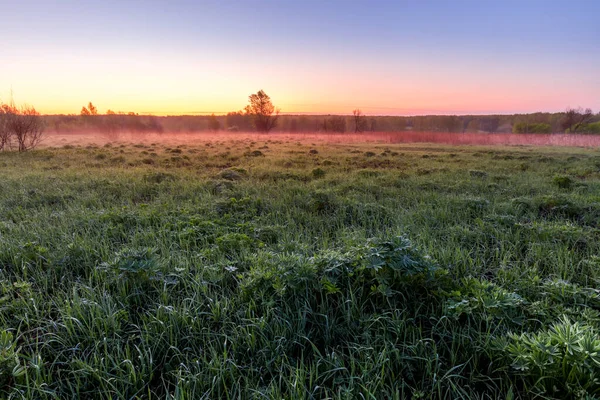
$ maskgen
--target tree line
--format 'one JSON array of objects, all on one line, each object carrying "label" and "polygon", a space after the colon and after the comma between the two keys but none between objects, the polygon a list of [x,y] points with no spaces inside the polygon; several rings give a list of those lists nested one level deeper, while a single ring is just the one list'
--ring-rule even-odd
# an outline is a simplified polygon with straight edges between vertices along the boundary
[{"label": "tree line", "polygon": [[25,151],[35,147],[41,142],[44,129],[59,133],[98,132],[109,135],[122,132],[143,133],[219,131],[298,132],[345,133],[418,131],[460,133],[472,132],[489,133],[591,133],[600,134],[600,113],[594,114],[591,109],[569,108],[564,112],[502,115],[436,115],[414,116],[367,116],[358,107],[347,115],[281,115],[279,109],[274,106],[270,98],[262,89],[248,97],[248,104],[243,110],[230,112],[225,115],[195,116],[169,116],[161,117],[130,112],[115,112],[109,109],[103,114],[99,113],[97,106],[90,102],[81,109],[79,114],[42,116],[31,106],[18,107],[13,104],[0,104],[0,151],[14,149]]}]

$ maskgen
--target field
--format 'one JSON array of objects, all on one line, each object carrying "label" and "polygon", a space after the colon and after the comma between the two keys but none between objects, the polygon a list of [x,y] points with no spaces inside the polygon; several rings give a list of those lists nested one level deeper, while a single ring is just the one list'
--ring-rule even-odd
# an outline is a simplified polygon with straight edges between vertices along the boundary
[{"label": "field", "polygon": [[600,229],[600,152],[588,148],[513,146],[452,146],[440,144],[340,143],[304,136],[299,139],[258,135],[157,142],[150,138],[138,143],[56,141],[49,147],[25,153],[0,153],[0,397],[16,399],[151,399],[216,399],[587,398],[600,394]]}]

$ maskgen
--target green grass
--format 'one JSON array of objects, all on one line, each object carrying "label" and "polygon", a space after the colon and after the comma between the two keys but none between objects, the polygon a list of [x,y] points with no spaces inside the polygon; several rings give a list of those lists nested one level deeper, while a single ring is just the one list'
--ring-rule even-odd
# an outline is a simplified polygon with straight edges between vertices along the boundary
[{"label": "green grass", "polygon": [[600,395],[600,240],[600,152],[593,150],[562,148],[501,148],[366,144],[285,143],[266,139],[261,142],[229,141],[183,146],[135,144],[44,149],[22,154],[0,152],[0,398],[29,399],[94,398],[250,399],[552,398],[590,398]]}]

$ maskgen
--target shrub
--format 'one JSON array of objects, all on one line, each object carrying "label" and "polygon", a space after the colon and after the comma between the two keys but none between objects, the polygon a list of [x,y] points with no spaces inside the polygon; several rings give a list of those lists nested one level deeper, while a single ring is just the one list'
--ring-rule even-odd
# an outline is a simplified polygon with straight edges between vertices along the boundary
[{"label": "shrub", "polygon": [[19,363],[18,356],[18,352],[12,333],[3,329],[0,333],[0,388],[4,388],[10,381],[15,373]]},{"label": "shrub", "polygon": [[544,123],[534,123],[520,122],[513,125],[513,133],[551,133],[552,131],[551,125]]},{"label": "shrub", "polygon": [[594,122],[596,123],[582,124],[577,130],[577,132],[587,133],[600,134],[600,122]]},{"label": "shrub", "polygon": [[336,198],[334,194],[329,192],[319,191],[311,193],[309,201],[310,206],[309,207],[311,211],[321,214],[332,213],[337,209],[338,203]]},{"label": "shrub", "polygon": [[152,248],[125,248],[116,253],[114,258],[111,260],[102,264],[102,267],[115,270],[115,271],[120,273],[122,277],[138,279],[143,281],[151,278],[155,276],[158,270],[158,264],[156,258],[156,249]]},{"label": "shrub", "polygon": [[228,169],[224,170],[219,173],[219,177],[222,179],[230,181],[234,181],[241,180],[243,177],[241,173],[237,171],[231,169]]},{"label": "shrub", "polygon": [[325,170],[324,170],[320,168],[314,168],[311,173],[313,177],[314,178],[316,179],[323,178],[326,174]]},{"label": "shrub", "polygon": [[506,351],[510,359],[512,368],[519,374],[531,380],[534,388],[561,398],[581,396],[582,392],[591,394],[600,391],[600,383],[597,378],[600,374],[600,341],[599,332],[589,326],[576,322],[571,322],[564,316],[560,321],[552,325],[549,329],[533,334],[510,335],[510,342],[506,347]]},{"label": "shrub", "polygon": [[250,157],[260,157],[264,156],[264,153],[259,150],[253,150],[255,151],[248,152],[244,154],[245,156]]},{"label": "shrub", "polygon": [[553,179],[553,183],[561,189],[570,189],[572,188],[574,184],[574,180],[570,177],[565,175],[555,175]]},{"label": "shrub", "polygon": [[159,172],[155,172],[157,173],[151,173],[147,174],[144,176],[144,180],[149,183],[159,184],[166,181],[173,181],[176,179],[175,176],[169,173]]},{"label": "shrub", "polygon": [[471,177],[478,178],[483,178],[487,177],[487,173],[484,171],[474,170],[470,170],[469,173]]}]

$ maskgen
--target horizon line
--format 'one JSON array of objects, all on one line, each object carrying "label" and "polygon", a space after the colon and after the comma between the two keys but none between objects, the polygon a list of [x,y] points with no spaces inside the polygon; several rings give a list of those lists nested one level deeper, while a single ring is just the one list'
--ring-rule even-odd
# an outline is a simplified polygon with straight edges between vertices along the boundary
[{"label": "horizon line", "polygon": [[[360,116],[367,117],[402,117],[441,116],[501,116],[539,114],[553,114],[564,113],[566,110],[556,111],[536,111],[526,112],[522,111],[512,112],[470,112],[461,110],[461,112],[445,112],[441,110],[428,110],[431,112],[415,113],[402,113],[392,114],[378,113],[368,114],[364,113]],[[210,116],[214,114],[217,117],[225,117],[229,113],[243,111],[239,110],[237,111],[191,111],[179,113],[147,112],[149,111],[135,112],[135,116],[175,117],[182,117],[187,116],[191,117]],[[279,115],[284,116],[312,116],[316,117],[327,116],[353,116],[353,113],[324,113],[302,112],[280,112]],[[43,116],[79,116],[82,114],[76,113],[39,113]],[[127,112],[120,111],[115,114],[98,113],[97,116],[115,115],[124,116],[129,116]]]}]

